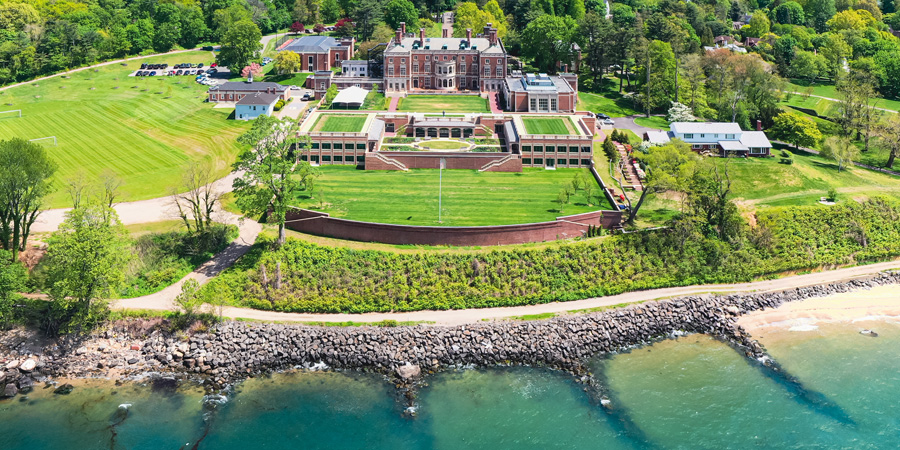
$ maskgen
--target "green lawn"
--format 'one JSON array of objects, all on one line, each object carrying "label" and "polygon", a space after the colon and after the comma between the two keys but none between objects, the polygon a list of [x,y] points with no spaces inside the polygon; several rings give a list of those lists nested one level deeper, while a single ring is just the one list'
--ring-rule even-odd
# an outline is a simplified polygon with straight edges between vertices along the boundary
[{"label": "green lawn", "polygon": [[574,134],[574,125],[568,117],[564,118],[556,117],[524,117],[522,120],[528,134],[545,135],[567,135]]},{"label": "green lawn", "polygon": [[579,92],[577,110],[582,111],[590,111],[596,113],[604,113],[611,117],[623,117],[641,113],[636,111],[625,105],[626,100],[612,98],[594,93],[586,92]]},{"label": "green lawn", "polygon": [[634,118],[634,123],[640,126],[662,130],[670,130],[669,123],[664,117],[658,116],[652,116],[648,118],[646,117],[638,117]]},{"label": "green lawn", "polygon": [[468,146],[468,144],[460,142],[448,141],[443,141],[435,140],[433,141],[422,141],[419,145],[433,149],[459,149],[464,148]]},{"label": "green lawn", "polygon": [[319,117],[317,122],[313,127],[314,131],[329,132],[361,132],[368,116],[364,115],[346,115],[324,114]]},{"label": "green lawn", "polygon": [[[804,93],[811,87],[812,89],[810,93],[813,95],[836,99],[840,99],[840,94],[836,92],[834,85],[830,83],[810,83],[806,80],[792,79],[786,83],[785,89],[795,92]],[[876,103],[876,107],[888,109],[896,111],[900,111],[900,100],[884,99],[879,99]]]},{"label": "green lawn", "polygon": [[[578,191],[560,215],[555,200],[563,184],[568,183],[580,172],[590,177],[587,169],[558,169],[554,171],[526,168],[523,173],[480,172],[469,170],[443,170],[443,224],[438,224],[438,197],[439,171],[423,169],[406,172],[386,171],[363,171],[343,166],[324,166],[319,168],[321,175],[316,184],[315,198],[310,200],[306,194],[300,194],[296,206],[325,211],[336,217],[365,221],[413,225],[467,226],[513,224],[553,220],[557,216],[611,208],[605,203],[592,207],[586,206],[582,191]],[[320,201],[326,205],[319,209]]]},{"label": "green lawn", "polygon": [[227,120],[233,109],[213,109],[213,105],[205,102],[207,87],[195,83],[193,77],[127,77],[129,73],[144,63],[211,63],[214,59],[210,52],[197,51],[164,57],[156,57],[130,61],[127,67],[115,64],[74,73],[70,78],[57,77],[0,92],[0,109],[22,109],[23,118],[8,116],[0,119],[0,138],[18,137],[28,139],[57,136],[58,146],[48,145],[47,149],[59,166],[55,182],[56,190],[47,200],[48,207],[64,207],[69,203],[63,188],[65,180],[81,174],[93,181],[108,170],[124,180],[122,201],[131,201],[168,195],[181,179],[182,167],[191,161],[209,159],[215,163],[217,177],[228,173],[238,151],[235,138],[250,127],[250,122]]},{"label": "green lawn", "polygon": [[264,81],[269,82],[276,82],[283,85],[289,86],[294,85],[292,86],[305,87],[305,81],[312,73],[294,73],[278,75],[272,74],[271,73],[265,77]]},{"label": "green lawn", "polygon": [[490,112],[487,100],[479,96],[473,95],[411,95],[401,99],[396,111],[405,112],[452,112],[475,113],[483,113]]}]

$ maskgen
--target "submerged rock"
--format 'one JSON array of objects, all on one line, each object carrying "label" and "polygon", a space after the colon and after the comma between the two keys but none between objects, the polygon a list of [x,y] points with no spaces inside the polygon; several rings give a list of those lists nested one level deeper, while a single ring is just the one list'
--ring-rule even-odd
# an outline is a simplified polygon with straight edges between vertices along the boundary
[{"label": "submerged rock", "polygon": [[13,397],[18,394],[18,389],[15,384],[11,383],[8,383],[0,396],[1,397],[5,398],[9,398]]},{"label": "submerged rock", "polygon": [[872,337],[878,337],[878,335],[875,331],[866,329],[860,331],[860,334]]},{"label": "submerged rock", "polygon": [[56,394],[63,395],[67,395],[71,393],[74,388],[75,387],[71,384],[66,383],[66,384],[61,385],[54,390],[53,393]]}]

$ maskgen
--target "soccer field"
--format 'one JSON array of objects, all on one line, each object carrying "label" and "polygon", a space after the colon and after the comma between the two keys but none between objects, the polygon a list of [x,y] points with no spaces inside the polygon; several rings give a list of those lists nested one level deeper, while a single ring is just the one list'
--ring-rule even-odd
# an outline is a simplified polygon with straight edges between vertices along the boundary
[{"label": "soccer field", "polygon": [[474,113],[483,113],[490,112],[488,105],[487,100],[479,96],[473,95],[411,95],[401,99],[396,111],[407,112],[451,112]]},{"label": "soccer field", "polygon": [[543,135],[566,135],[575,134],[574,125],[569,117],[523,117],[522,120],[528,134]]},{"label": "soccer field", "polygon": [[[515,224],[555,220],[555,217],[611,208],[605,199],[591,201],[595,206],[587,206],[582,189],[571,197],[571,203],[564,206],[562,215],[558,211],[559,205],[554,201],[563,185],[569,182],[579,173],[592,183],[588,169],[559,169],[551,171],[540,169],[526,169],[521,173],[483,172],[468,170],[443,170],[442,223],[438,224],[438,197],[439,171],[422,169],[407,172],[391,171],[365,171],[346,166],[324,166],[319,168],[321,175],[317,181],[313,200],[304,193],[300,195],[295,206],[327,212],[335,217],[373,222],[414,225],[472,226]],[[593,194],[602,196],[601,190],[596,186]]]},{"label": "soccer field", "polygon": [[313,126],[314,131],[329,132],[361,132],[368,116],[364,115],[345,115],[323,114],[317,119],[317,123]]},{"label": "soccer field", "polygon": [[124,180],[122,201],[129,201],[165,196],[181,179],[183,166],[191,161],[208,159],[216,163],[216,176],[225,176],[239,151],[234,139],[250,127],[250,122],[226,120],[233,109],[213,109],[213,105],[205,102],[207,87],[195,83],[193,76],[153,77],[127,77],[143,63],[211,63],[214,59],[211,52],[198,51],[129,61],[127,67],[115,64],[74,73],[68,78],[57,77],[0,92],[0,110],[22,109],[23,117],[18,118],[11,114],[0,116],[0,138],[20,137],[27,140],[57,135],[58,147],[47,139],[47,150],[59,166],[55,182],[56,191],[47,198],[47,207],[69,207],[69,201],[64,189],[64,181],[82,173],[91,183],[108,170]]}]

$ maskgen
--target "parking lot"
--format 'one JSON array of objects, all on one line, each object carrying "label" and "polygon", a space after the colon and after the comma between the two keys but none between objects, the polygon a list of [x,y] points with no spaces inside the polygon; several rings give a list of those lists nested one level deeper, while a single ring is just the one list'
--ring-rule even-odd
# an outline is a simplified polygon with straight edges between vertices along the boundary
[{"label": "parking lot", "polygon": [[129,74],[130,77],[185,76],[193,76],[198,83],[211,86],[221,84],[227,81],[230,75],[227,67],[222,66],[218,66],[214,63],[208,65],[201,63],[192,64],[186,63],[166,64],[168,63],[161,63],[157,64],[142,64],[141,67]]}]

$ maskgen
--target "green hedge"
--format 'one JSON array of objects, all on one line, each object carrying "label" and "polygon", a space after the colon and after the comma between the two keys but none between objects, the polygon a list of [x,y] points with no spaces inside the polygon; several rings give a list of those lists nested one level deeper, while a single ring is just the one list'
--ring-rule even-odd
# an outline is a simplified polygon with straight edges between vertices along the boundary
[{"label": "green hedge", "polygon": [[[412,254],[327,247],[291,239],[278,251],[269,251],[270,242],[262,242],[230,269],[204,288],[234,305],[263,309],[300,312],[349,312],[435,310],[508,306],[572,300],[644,289],[708,283],[743,282],[785,271],[882,259],[900,254],[900,203],[884,200],[875,200],[860,204],[853,202],[831,207],[817,206],[770,209],[757,213],[759,225],[733,244],[695,235],[687,236],[668,230],[635,233],[541,249],[509,249],[477,254],[454,254],[426,252]],[[277,263],[281,262],[282,288],[273,289]],[[264,287],[258,268],[265,266],[270,285]]]}]

